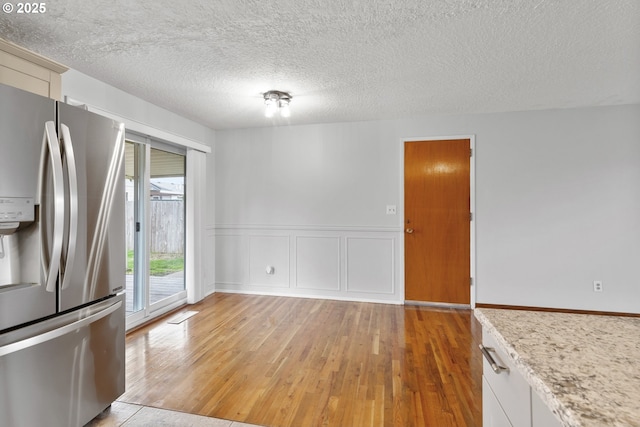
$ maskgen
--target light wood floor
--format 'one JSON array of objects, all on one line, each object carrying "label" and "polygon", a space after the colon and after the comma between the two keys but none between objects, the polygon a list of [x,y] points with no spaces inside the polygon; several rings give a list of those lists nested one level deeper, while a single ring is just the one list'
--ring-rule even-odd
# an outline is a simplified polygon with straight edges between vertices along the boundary
[{"label": "light wood floor", "polygon": [[184,309],[200,312],[179,325],[168,324],[164,318],[127,336],[127,390],[120,401],[275,427],[434,426],[481,426],[481,356],[477,346],[481,340],[481,328],[470,311],[294,298],[229,294],[214,294],[200,303]]}]

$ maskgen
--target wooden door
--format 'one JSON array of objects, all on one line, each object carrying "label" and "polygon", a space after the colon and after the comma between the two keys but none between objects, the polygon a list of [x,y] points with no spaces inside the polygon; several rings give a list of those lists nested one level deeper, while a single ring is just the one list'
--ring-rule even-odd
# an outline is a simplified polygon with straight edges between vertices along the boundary
[{"label": "wooden door", "polygon": [[455,140],[417,141],[405,142],[405,185],[405,300],[457,304],[470,304],[470,139]]}]

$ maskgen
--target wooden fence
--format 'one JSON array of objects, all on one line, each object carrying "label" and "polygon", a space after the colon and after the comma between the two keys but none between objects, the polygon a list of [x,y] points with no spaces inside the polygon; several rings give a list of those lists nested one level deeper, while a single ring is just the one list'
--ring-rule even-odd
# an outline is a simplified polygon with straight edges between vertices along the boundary
[{"label": "wooden fence", "polygon": [[[150,237],[150,252],[155,253],[184,254],[185,221],[184,212],[184,201],[176,200],[154,201],[150,201],[150,224],[151,228]],[[135,228],[134,215],[134,202],[129,200],[126,204],[126,238],[127,250],[132,250],[134,247]]]}]

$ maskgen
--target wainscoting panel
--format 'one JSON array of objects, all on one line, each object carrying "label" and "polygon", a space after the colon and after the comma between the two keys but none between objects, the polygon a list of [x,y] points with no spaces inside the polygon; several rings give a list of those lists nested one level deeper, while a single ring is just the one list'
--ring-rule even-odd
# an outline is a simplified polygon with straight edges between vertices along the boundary
[{"label": "wainscoting panel", "polygon": [[215,256],[216,252],[215,244],[216,240],[215,233],[211,230],[207,230],[205,237],[203,240],[204,248],[205,252],[201,259],[203,274],[203,295],[206,296],[215,292],[216,274],[215,270],[216,262]]},{"label": "wainscoting panel", "polygon": [[296,239],[296,287],[303,289],[327,290],[340,291],[341,287],[341,264],[340,241],[340,237],[321,237],[299,236]]},{"label": "wainscoting panel", "polygon": [[216,275],[215,292],[221,292],[292,296],[400,304],[404,302],[402,272],[399,258],[402,233],[401,228],[360,227],[225,225],[218,225],[209,229],[215,236],[215,271]]},{"label": "wainscoting panel", "polygon": [[254,286],[277,287],[290,287],[290,251],[289,236],[267,236],[253,235],[249,237],[249,255],[250,277],[250,284]]},{"label": "wainscoting panel", "polygon": [[346,247],[347,291],[386,294],[393,294],[395,289],[394,276],[394,239],[390,238],[370,237],[346,237]]},{"label": "wainscoting panel", "polygon": [[215,235],[215,270],[216,284],[241,285],[248,280],[247,246],[243,235]]}]

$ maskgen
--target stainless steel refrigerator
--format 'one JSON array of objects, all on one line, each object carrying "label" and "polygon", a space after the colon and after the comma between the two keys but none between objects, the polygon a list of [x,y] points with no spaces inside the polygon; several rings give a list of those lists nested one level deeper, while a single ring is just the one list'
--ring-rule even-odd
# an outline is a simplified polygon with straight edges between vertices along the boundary
[{"label": "stainless steel refrigerator", "polygon": [[79,108],[0,84],[0,426],[24,427],[39,426],[81,427],[112,404],[124,392],[125,322],[123,294],[125,284],[124,173],[124,128],[122,124]]}]

